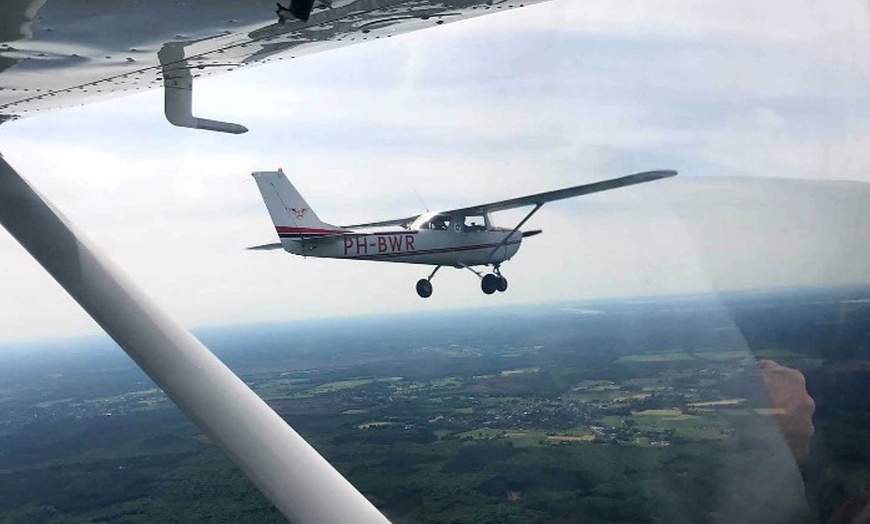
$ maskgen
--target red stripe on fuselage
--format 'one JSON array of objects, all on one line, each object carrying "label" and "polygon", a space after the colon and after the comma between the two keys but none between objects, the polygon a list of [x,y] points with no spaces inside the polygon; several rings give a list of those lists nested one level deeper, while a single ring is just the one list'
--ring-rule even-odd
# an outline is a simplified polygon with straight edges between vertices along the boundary
[{"label": "red stripe on fuselage", "polygon": [[498,248],[519,244],[521,243],[521,239],[509,241],[500,247],[498,243],[482,244],[428,249],[375,254],[369,255],[348,255],[342,258],[366,260],[378,260],[383,259],[443,254],[460,252]]}]

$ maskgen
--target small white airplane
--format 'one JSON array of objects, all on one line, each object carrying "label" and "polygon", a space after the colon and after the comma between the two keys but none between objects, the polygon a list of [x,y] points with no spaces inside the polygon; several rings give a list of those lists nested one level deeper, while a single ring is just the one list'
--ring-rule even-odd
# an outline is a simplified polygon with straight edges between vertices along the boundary
[{"label": "small white airplane", "polygon": [[[448,266],[473,271],[481,280],[481,289],[486,294],[506,291],[509,282],[500,272],[501,264],[516,255],[523,238],[542,233],[541,229],[520,231],[527,220],[547,202],[574,197],[675,176],[678,172],[671,170],[648,171],[608,180],[494,202],[445,211],[429,212],[409,217],[343,226],[336,226],[323,222],[280,170],[273,172],[252,172],[281,241],[247,248],[254,250],[282,249],[293,254],[312,257],[395,262],[436,266],[429,276],[416,282],[416,291],[421,298],[431,297],[433,290],[431,280],[441,267]],[[534,205],[532,210],[512,229],[493,225],[489,213]],[[397,229],[372,232],[355,231],[356,228],[376,228],[401,227]],[[483,274],[474,266],[492,266],[493,273]]]}]

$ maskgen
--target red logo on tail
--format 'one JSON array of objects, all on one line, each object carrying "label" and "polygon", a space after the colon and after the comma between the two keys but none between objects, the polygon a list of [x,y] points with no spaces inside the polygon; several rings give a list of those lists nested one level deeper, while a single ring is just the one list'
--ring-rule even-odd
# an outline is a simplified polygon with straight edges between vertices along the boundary
[{"label": "red logo on tail", "polygon": [[294,208],[290,208],[290,212],[294,214],[296,219],[301,219],[304,217],[308,210],[308,208],[299,208],[301,209]]}]

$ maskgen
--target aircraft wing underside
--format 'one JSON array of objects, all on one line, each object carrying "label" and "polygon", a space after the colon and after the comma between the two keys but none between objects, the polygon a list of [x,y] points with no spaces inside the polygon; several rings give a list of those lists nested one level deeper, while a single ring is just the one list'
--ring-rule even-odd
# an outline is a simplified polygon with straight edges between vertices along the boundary
[{"label": "aircraft wing underside", "polygon": [[[0,122],[45,110],[81,104],[118,94],[130,93],[163,86],[164,70],[188,69],[194,77],[230,71],[253,64],[293,58],[340,46],[384,38],[453,21],[528,5],[541,0],[333,0],[329,9],[320,1],[306,23],[291,19],[279,24],[273,0],[150,0],[142,3],[123,0],[4,0],[0,5]],[[175,47],[171,62],[161,64],[157,53],[166,46]]]}]

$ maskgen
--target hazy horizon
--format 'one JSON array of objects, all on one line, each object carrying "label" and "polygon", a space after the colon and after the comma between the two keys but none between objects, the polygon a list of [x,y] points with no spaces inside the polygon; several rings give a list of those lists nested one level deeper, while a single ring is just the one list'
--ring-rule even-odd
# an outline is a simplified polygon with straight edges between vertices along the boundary
[{"label": "hazy horizon", "polygon": [[[200,115],[242,123],[252,130],[244,136],[227,136],[173,127],[164,121],[160,90],[41,115],[0,125],[0,148],[8,161],[59,208],[149,296],[183,324],[193,326],[411,311],[421,314],[460,307],[483,308],[550,301],[790,286],[870,284],[870,150],[866,115],[870,113],[870,57],[858,51],[870,45],[868,5],[857,0],[835,5],[739,2],[685,5],[675,0],[660,3],[556,1],[197,81],[194,110]],[[441,270],[435,279],[433,297],[423,302],[414,291],[414,282],[431,271],[427,267],[299,258],[282,252],[248,252],[245,247],[277,240],[249,172],[282,166],[322,219],[340,224],[383,219],[423,212],[416,190],[432,209],[469,205],[654,169],[678,169],[676,178],[544,206],[527,225],[545,233],[526,240],[516,257],[502,268],[511,284],[507,293],[484,297],[470,272]],[[0,301],[0,341],[95,333],[100,329],[6,233],[0,236],[0,261],[6,273]],[[514,225],[522,211],[495,215],[498,225]]]}]

